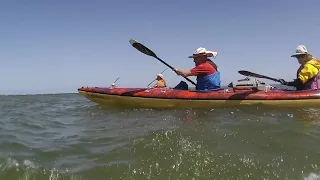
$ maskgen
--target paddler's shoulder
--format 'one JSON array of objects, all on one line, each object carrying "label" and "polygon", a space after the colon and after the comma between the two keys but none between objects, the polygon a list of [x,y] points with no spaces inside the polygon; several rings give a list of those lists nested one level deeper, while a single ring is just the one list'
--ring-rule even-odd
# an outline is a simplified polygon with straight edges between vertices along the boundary
[{"label": "paddler's shoulder", "polygon": [[320,69],[320,60],[316,59],[317,58],[312,57],[312,59],[308,61],[305,65],[306,66],[313,66],[319,69]]}]

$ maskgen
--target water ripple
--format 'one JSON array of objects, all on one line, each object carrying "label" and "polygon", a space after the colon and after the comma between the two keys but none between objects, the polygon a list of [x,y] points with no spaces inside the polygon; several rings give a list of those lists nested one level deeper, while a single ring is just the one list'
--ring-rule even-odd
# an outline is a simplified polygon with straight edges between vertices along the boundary
[{"label": "water ripple", "polygon": [[253,107],[247,108],[230,108],[206,110],[195,110],[191,109],[179,110],[124,109],[97,105],[76,94],[48,95],[0,96],[0,146],[0,179],[50,180],[83,179],[97,180],[104,179],[229,179],[315,179],[319,177],[320,165],[318,161],[320,149],[318,145],[320,138],[320,122],[318,109],[297,109]]}]

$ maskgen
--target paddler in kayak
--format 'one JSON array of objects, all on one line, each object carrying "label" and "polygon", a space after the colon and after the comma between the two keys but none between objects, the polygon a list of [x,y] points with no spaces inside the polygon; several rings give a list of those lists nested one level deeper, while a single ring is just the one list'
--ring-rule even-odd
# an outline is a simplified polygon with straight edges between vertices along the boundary
[{"label": "paddler in kayak", "polygon": [[209,59],[209,57],[216,57],[218,53],[217,52],[209,51],[202,47],[196,49],[192,56],[187,57],[189,58],[193,58],[194,61],[196,66],[190,70],[185,70],[175,69],[176,74],[184,77],[193,76],[197,76],[196,90],[209,90],[220,89],[220,84],[221,82],[220,77],[220,73],[218,70],[217,66],[214,62]]},{"label": "paddler in kayak", "polygon": [[162,88],[166,87],[166,81],[164,80],[164,76],[162,74],[158,74],[156,79],[157,81],[153,87],[156,88]]},{"label": "paddler in kayak", "polygon": [[111,83],[113,84],[109,87],[112,89],[117,87],[116,86],[115,83]]},{"label": "paddler in kayak", "polygon": [[301,65],[297,71],[297,77],[294,81],[290,82],[286,82],[285,80],[281,79],[280,78],[281,84],[289,86],[293,86],[298,90],[320,89],[320,70],[319,72],[320,66],[320,60],[319,60],[314,57],[309,53],[308,52],[306,46],[302,45],[299,45],[296,50],[296,53],[290,57],[295,57]]}]

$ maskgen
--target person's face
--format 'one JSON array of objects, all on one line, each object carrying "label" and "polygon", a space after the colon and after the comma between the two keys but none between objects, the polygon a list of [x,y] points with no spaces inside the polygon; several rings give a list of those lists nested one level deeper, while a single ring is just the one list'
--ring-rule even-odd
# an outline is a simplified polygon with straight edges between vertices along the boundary
[{"label": "person's face", "polygon": [[204,55],[196,55],[198,56],[194,56],[193,58],[196,65],[200,64],[206,61],[207,59],[208,58]]},{"label": "person's face", "polygon": [[297,55],[296,57],[298,61],[299,64],[304,65],[307,61],[307,55],[305,54],[301,54],[303,55]]}]

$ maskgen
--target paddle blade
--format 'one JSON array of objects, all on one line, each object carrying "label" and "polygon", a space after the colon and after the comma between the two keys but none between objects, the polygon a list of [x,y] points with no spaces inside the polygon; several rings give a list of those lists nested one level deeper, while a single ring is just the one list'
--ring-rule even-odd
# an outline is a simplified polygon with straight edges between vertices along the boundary
[{"label": "paddle blade", "polygon": [[129,42],[134,48],[143,53],[147,55],[152,56],[156,58],[157,57],[155,53],[142,44],[135,40],[131,39],[130,38]]},{"label": "paddle blade", "polygon": [[249,76],[259,78],[263,78],[271,80],[278,82],[282,82],[278,79],[274,78],[259,74],[258,74],[251,72],[243,70],[239,70],[241,71],[238,71],[238,73],[245,76]]},{"label": "paddle blade", "polygon": [[265,76],[251,72],[243,70],[238,71],[239,74],[246,76],[248,76],[260,78],[265,78]]}]

